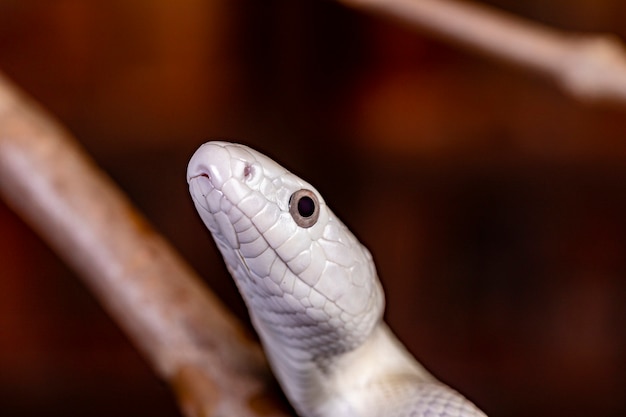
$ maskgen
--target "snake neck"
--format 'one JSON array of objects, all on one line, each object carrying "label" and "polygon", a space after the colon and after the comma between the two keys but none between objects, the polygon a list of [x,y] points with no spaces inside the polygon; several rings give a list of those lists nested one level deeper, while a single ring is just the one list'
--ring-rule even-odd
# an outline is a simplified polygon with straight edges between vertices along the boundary
[{"label": "snake neck", "polygon": [[384,294],[378,279],[372,278],[372,288],[368,294],[362,310],[356,315],[340,310],[330,301],[325,302],[324,308],[314,306],[307,308],[302,306],[311,302],[304,298],[295,303],[289,295],[281,294],[257,294],[254,286],[248,285],[249,279],[246,275],[241,280],[241,274],[231,269],[240,290],[243,294],[255,328],[265,340],[271,341],[279,349],[299,359],[315,360],[325,358],[333,358],[355,349],[365,343],[382,319],[384,308]]},{"label": "snake neck", "polygon": [[315,356],[303,350],[291,349],[283,344],[261,326],[256,325],[270,363],[279,382],[292,404],[296,406],[299,415],[323,417],[338,416],[364,416],[362,392],[374,386],[382,386],[381,395],[384,395],[384,384],[390,384],[394,386],[406,384],[410,385],[416,382],[431,382],[435,379],[410,355],[383,321],[379,320],[367,339],[354,349],[332,355]]}]

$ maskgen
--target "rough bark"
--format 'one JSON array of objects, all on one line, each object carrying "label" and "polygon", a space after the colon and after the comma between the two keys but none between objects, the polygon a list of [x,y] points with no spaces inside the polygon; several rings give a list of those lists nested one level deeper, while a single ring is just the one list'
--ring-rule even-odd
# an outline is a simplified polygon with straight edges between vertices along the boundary
[{"label": "rough bark", "polygon": [[622,42],[614,35],[580,34],[563,32],[478,3],[450,0],[337,0],[341,3],[354,8],[368,11],[399,20],[432,36],[520,66],[552,79],[568,93],[581,101],[596,102],[608,102],[622,105],[626,104],[626,52]]},{"label": "rough bark", "polygon": [[98,169],[73,138],[35,103],[28,99],[0,74],[0,195],[80,276],[153,367],[157,374],[170,383],[177,394],[183,411],[189,416],[285,416],[272,394],[267,391],[269,372],[260,347],[246,337],[242,328],[160,235],[156,233],[105,173]]}]

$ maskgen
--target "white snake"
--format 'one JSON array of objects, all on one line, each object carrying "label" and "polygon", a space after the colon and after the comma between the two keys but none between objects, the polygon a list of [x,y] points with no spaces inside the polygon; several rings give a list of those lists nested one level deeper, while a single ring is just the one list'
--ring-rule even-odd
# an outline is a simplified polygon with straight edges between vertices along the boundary
[{"label": "white snake", "polygon": [[259,335],[273,370],[288,398],[301,417],[469,417],[486,415],[465,398],[436,379],[411,356],[383,321],[384,295],[370,253],[331,211],[314,188],[267,157],[246,146],[224,142],[209,142],[200,147],[190,160],[187,173],[191,196],[202,219],[210,231],[248,307],[253,324]]}]

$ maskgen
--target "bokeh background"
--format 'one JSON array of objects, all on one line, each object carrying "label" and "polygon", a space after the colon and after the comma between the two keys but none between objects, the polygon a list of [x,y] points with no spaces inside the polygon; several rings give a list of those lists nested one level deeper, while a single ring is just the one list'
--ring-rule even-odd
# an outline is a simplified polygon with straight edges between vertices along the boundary
[{"label": "bokeh background", "polygon": [[[218,138],[244,142],[269,154],[317,186],[331,206],[373,252],[388,296],[387,318],[402,339],[430,369],[478,403],[493,417],[626,416],[626,110],[580,104],[566,96],[547,80],[436,41],[394,23],[322,0],[190,0],[174,1],[0,0],[0,68],[62,121],[239,317],[246,320],[245,308],[188,199],[184,175],[188,158],[203,141]],[[0,204],[0,416],[180,416],[173,397],[73,273],[5,206]],[[612,32],[626,39],[626,3],[616,0],[494,0],[489,3],[534,20],[572,31]]]}]

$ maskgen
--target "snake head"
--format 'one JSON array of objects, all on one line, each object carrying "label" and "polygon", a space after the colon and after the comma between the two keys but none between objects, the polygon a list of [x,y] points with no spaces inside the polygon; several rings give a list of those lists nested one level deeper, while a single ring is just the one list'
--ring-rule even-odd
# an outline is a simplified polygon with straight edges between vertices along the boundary
[{"label": "snake head", "polygon": [[[227,266],[246,302],[253,319],[259,326],[294,339],[315,337],[324,334],[332,339],[334,333],[354,333],[355,337],[341,337],[346,344],[358,343],[382,316],[384,296],[369,252],[331,211],[315,188],[264,155],[245,146],[223,142],[210,142],[201,146],[190,160],[187,177],[194,204],[222,254]],[[319,339],[320,348],[329,347],[328,341]]]}]

